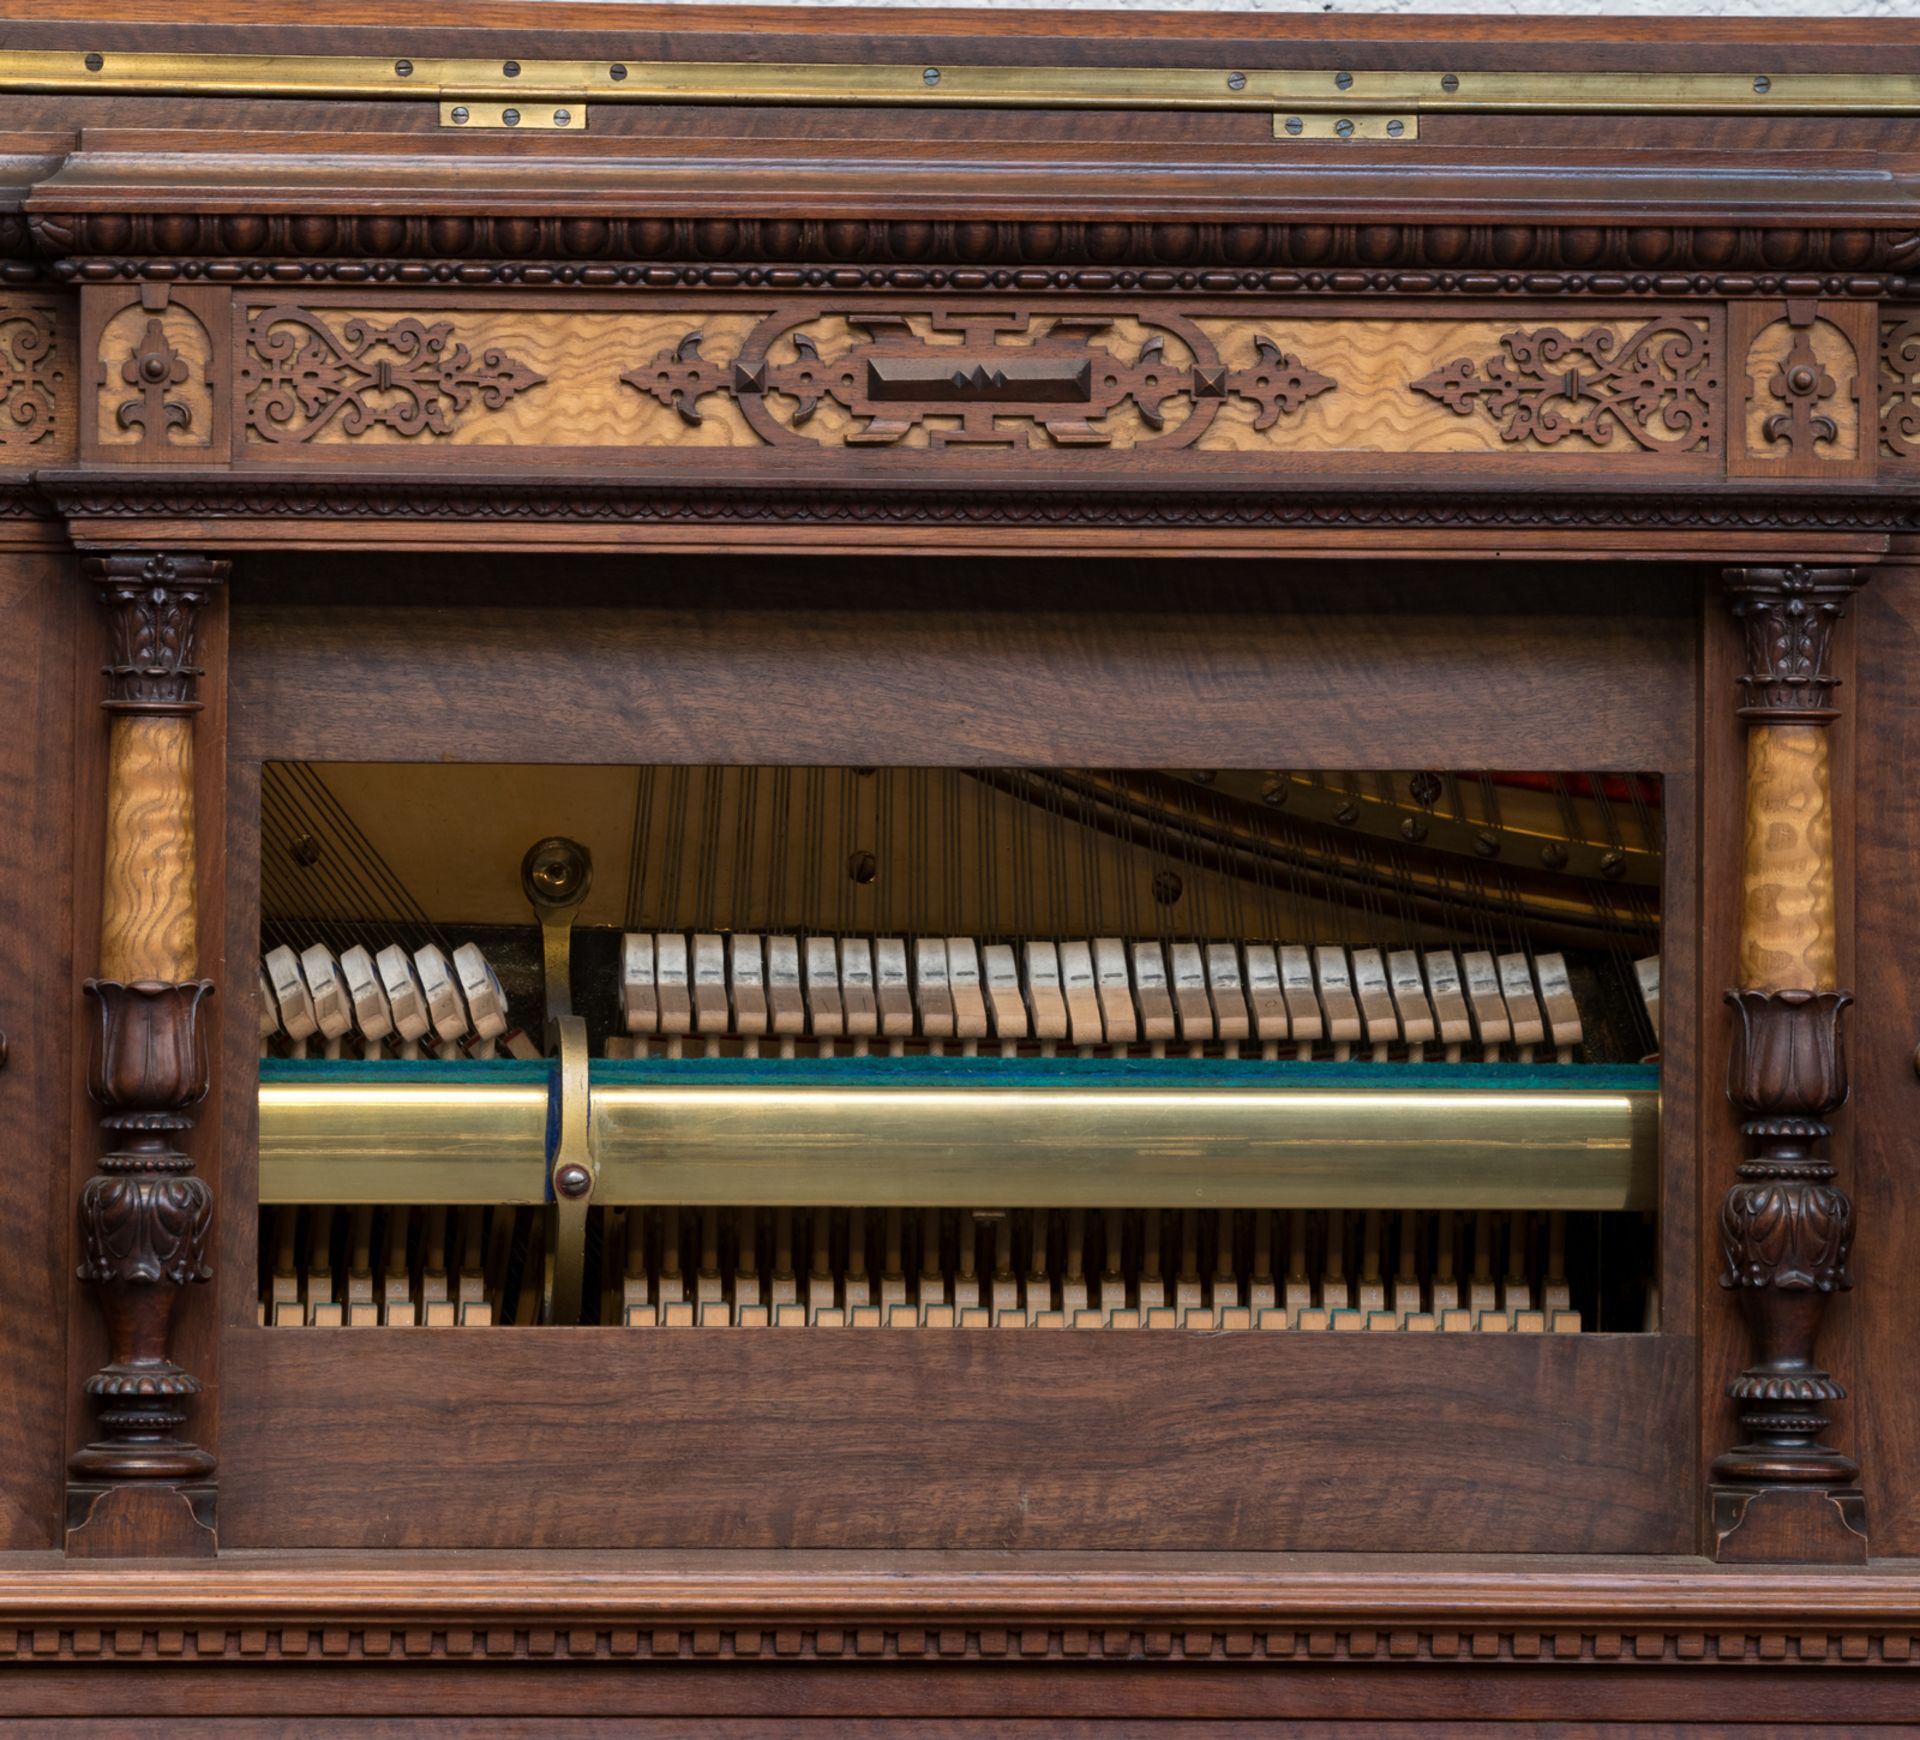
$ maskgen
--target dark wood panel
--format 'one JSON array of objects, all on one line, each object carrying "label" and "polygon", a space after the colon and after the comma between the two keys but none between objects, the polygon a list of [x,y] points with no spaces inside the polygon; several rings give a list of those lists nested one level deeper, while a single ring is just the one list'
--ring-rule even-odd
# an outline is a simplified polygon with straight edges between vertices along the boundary
[{"label": "dark wood panel", "polygon": [[[1487,1732],[1481,1721],[1296,1720],[1290,1717],[1229,1719],[1166,1717],[1058,1718],[845,1717],[834,1715],[759,1717],[584,1717],[527,1715],[414,1719],[295,1717],[265,1725],[251,1717],[114,1719],[108,1723],[80,1717],[35,1725],[33,1732],[50,1740],[209,1740],[245,1735],[250,1740],[546,1740],[1359,1740],[1475,1740]],[[1848,1740],[1863,1731],[1857,1723],[1616,1721],[1605,1719],[1531,1723],[1526,1732],[1538,1740]],[[20,1730],[0,1718],[0,1737]]]},{"label": "dark wood panel", "polygon": [[1062,1547],[1342,1550],[1672,1552],[1692,1547],[1695,1489],[1688,1415],[1694,1347],[1689,1337],[1583,1336],[1458,1342],[1425,1338],[1008,1332],[280,1331],[244,1327],[225,1336],[223,1425],[222,1542],[230,1546]]},{"label": "dark wood panel", "polygon": [[1880,570],[1854,600],[1858,679],[1840,698],[1857,723],[1859,792],[1854,839],[1858,942],[1848,1044],[1856,1098],[1841,1118],[1852,1125],[1852,1162],[1840,1179],[1855,1195],[1858,1219],[1854,1290],[1829,1315],[1847,1321],[1854,1368],[1835,1372],[1852,1389],[1852,1409],[1840,1411],[1834,1440],[1857,1450],[1862,1460],[1873,1551],[1888,1554],[1920,1554],[1920,1387],[1912,1382],[1914,1332],[1912,1278],[1920,1269],[1920,1191],[1916,1191],[1914,1127],[1920,1110],[1914,1046],[1920,1043],[1920,913],[1913,894],[1920,869],[1920,690],[1920,566]]},{"label": "dark wood panel", "polygon": [[[78,1735],[140,1733],[125,1724],[129,1707],[218,1736],[210,1717],[238,1717],[249,1735],[326,1733],[310,1720],[358,1708],[377,1710],[407,1733],[434,1735],[433,1720],[520,1718],[522,1726],[489,1725],[488,1735],[540,1732],[525,1725],[571,1712],[594,1716],[600,1735],[653,1734],[617,1724],[642,1712],[672,1716],[675,1736],[713,1740],[712,1722],[745,1716],[755,1740],[809,1729],[871,1740],[873,1721],[903,1721],[914,1740],[938,1731],[928,1720],[984,1722],[992,1735],[1026,1734],[1009,1722],[1040,1722],[1049,1735],[1071,1734],[1070,1721],[1105,1720],[1110,1735],[1154,1734],[1154,1722],[1206,1722],[1208,1736],[1234,1735],[1222,1722],[1286,1724],[1266,1731],[1291,1740],[1328,1731],[1294,1724],[1340,1722],[1339,1733],[1394,1736],[1385,1723],[1462,1724],[1454,1732],[1484,1737],[1491,1721],[1526,1724],[1514,1733],[1565,1738],[1582,1730],[1539,1725],[1556,1721],[1604,1723],[1598,1732],[1676,1733],[1758,1740],[1821,1740],[1910,1727],[1911,1672],[1896,1670],[1747,1669],[1638,1672],[1618,1664],[1586,1669],[1510,1664],[1452,1669],[1307,1666],[1267,1671],[1184,1666],[940,1667],[899,1672],[864,1666],[724,1670],[653,1669],[605,1662],[483,1668],[457,1673],[411,1666],[266,1668],[116,1667],[110,1671],[23,1666],[10,1670],[3,1709],[34,1713],[23,1733],[62,1733],[44,1718],[114,1715],[113,1725],[73,1729]],[[297,1727],[267,1727],[264,1718],[308,1715]]]},{"label": "dark wood panel", "polygon": [[1681,571],[1582,570],[1271,564],[778,561],[527,562],[471,557],[357,559],[352,582],[329,584],[317,559],[280,554],[236,563],[232,706],[235,754],[253,758],[724,761],[1386,766],[1421,760],[1458,767],[1674,768],[1691,755],[1696,584]]},{"label": "dark wood panel", "polygon": [[64,1448],[60,1426],[65,1402],[65,1257],[73,1210],[64,1161],[69,1135],[76,978],[73,968],[73,677],[79,596],[71,558],[27,552],[0,552],[0,631],[14,655],[8,678],[7,723],[0,731],[0,1030],[6,1034],[7,1058],[0,1072],[0,1175],[7,1201],[5,1256],[0,1262],[0,1322],[7,1380],[0,1386],[0,1548],[45,1548],[57,1540]]}]

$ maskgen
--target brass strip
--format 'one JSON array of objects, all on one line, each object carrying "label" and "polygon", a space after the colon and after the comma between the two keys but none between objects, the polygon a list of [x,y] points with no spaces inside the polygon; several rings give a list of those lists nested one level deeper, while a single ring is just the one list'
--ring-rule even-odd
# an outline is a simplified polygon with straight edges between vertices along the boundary
[{"label": "brass strip", "polygon": [[[549,1163],[554,1195],[546,1217],[547,1257],[544,1275],[542,1322],[550,1324],[579,1322],[589,1209],[594,1198],[595,1158],[590,1102],[590,1070],[587,1032],[583,1018],[568,1013],[550,1022],[559,1060],[559,1100],[554,1148]],[[569,1191],[567,1172],[586,1174],[583,1187]]]},{"label": "brass strip", "polygon": [[0,90],[304,97],[527,101],[546,100],[755,104],[1270,110],[1345,114],[1456,111],[1920,114],[1920,74],[1843,74],[1610,72],[1606,73],[1343,71],[1233,67],[1175,69],[831,63],[802,64],[249,55],[17,50],[0,53]]},{"label": "brass strip", "polygon": [[495,1086],[266,1083],[259,1090],[259,1191],[262,1204],[541,1204],[547,1200],[547,1088],[543,1085]]},{"label": "brass strip", "polygon": [[968,1207],[1121,1206],[1649,1209],[1657,1170],[1657,1094],[1650,1092],[1185,1089],[950,1089],[601,1086],[594,1094],[601,1202]]},{"label": "brass strip", "polygon": [[[596,1204],[949,1206],[1322,1207],[1642,1209],[1656,1206],[1659,1095],[1653,1091],[1231,1089],[933,1088],[599,1085],[591,1095]],[[260,1201],[337,1203],[534,1202],[545,1200],[544,1089],[265,1085],[260,1092]]]}]

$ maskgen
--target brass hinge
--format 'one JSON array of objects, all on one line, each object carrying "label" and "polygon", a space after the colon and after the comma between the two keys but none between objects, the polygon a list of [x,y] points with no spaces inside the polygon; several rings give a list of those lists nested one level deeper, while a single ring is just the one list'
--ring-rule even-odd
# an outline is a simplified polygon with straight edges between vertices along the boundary
[{"label": "brass hinge", "polygon": [[1414,139],[1421,115],[1452,112],[1920,115],[1920,73],[1850,74],[1338,70],[1233,66],[1170,68],[477,59],[19,50],[0,52],[0,90],[260,97],[436,100],[446,127],[582,130],[589,102],[704,104],[1255,110],[1272,113],[1277,139]]}]

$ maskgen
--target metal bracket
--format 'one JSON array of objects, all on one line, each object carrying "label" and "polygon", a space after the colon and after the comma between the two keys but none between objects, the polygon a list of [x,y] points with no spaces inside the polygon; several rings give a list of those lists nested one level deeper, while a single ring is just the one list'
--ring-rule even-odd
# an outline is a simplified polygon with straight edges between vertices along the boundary
[{"label": "metal bracket", "polygon": [[441,127],[458,130],[477,131],[518,128],[523,131],[586,131],[588,123],[588,111],[585,102],[556,103],[549,99],[517,103],[466,101],[442,101],[438,107]]},{"label": "metal bracket", "polygon": [[557,1061],[548,1119],[547,1158],[549,1195],[542,1317],[544,1324],[577,1324],[581,1315],[587,1222],[598,1176],[590,1116],[589,1049],[585,1021],[571,1009],[571,933],[574,920],[591,887],[591,858],[586,848],[566,838],[550,837],[534,844],[522,860],[522,887],[542,926],[547,1048]]}]

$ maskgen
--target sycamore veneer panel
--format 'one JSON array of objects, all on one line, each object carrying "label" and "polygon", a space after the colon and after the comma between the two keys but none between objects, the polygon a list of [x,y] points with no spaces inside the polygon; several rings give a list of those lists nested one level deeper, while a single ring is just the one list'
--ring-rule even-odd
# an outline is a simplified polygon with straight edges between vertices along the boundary
[{"label": "sycamore veneer panel", "polygon": [[1024,1547],[1467,1551],[1680,1552],[1692,1545],[1696,1509],[1689,1399],[1696,1348],[1689,1337],[1600,1336],[1451,1340],[1148,1332],[1099,1338],[1031,1331],[847,1332],[789,1340],[783,1331],[302,1331],[292,1336],[243,1326],[223,1338],[223,1385],[248,1402],[223,1418],[222,1546]]}]

